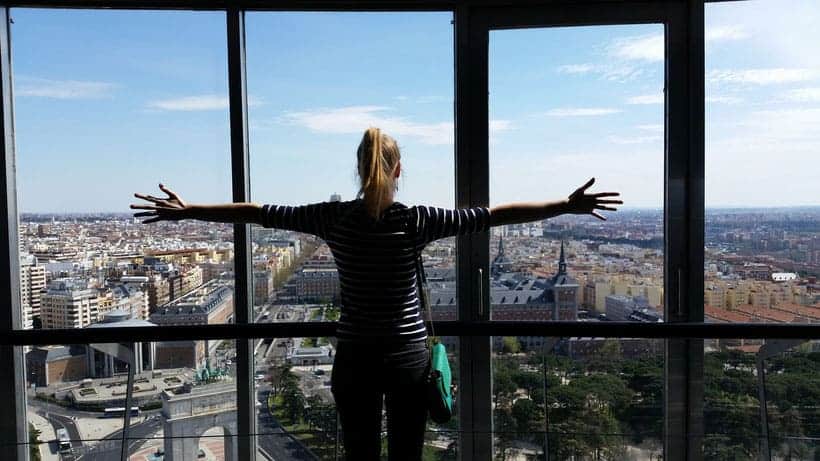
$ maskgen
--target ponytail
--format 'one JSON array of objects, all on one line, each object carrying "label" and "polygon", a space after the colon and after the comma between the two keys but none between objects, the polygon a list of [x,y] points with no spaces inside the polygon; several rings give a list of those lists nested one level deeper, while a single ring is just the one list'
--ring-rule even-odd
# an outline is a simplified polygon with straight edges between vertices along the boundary
[{"label": "ponytail", "polygon": [[395,188],[395,180],[393,173],[398,164],[400,156],[398,148],[394,140],[388,136],[382,134],[379,128],[370,127],[366,130],[357,151],[358,163],[358,170],[361,186],[358,194],[363,200],[368,213],[376,220],[380,217],[384,200],[389,196],[391,190]]}]

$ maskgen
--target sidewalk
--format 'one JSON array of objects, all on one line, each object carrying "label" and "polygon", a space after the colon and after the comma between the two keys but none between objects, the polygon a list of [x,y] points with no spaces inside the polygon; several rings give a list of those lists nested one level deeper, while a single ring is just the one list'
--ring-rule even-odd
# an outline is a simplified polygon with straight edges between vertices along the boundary
[{"label": "sidewalk", "polygon": [[58,453],[51,451],[53,447],[56,448],[54,441],[56,438],[56,434],[54,429],[50,423],[42,416],[32,411],[27,412],[28,420],[37,430],[42,431],[38,438],[43,442],[40,446],[40,452],[43,461],[60,461],[60,457]]},{"label": "sidewalk", "polygon": [[[111,434],[122,429],[124,421],[122,417],[114,418],[103,418],[99,417],[95,418],[80,417],[75,419],[76,424],[85,445],[93,446],[94,445]],[[136,417],[132,417],[130,422],[132,427],[133,426],[144,421],[145,416],[140,416]]]}]

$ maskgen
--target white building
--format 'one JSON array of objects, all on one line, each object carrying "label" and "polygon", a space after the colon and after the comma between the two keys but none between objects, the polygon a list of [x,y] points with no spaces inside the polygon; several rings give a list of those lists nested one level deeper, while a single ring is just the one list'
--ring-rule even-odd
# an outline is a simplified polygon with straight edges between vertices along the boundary
[{"label": "white building", "polygon": [[97,290],[88,288],[83,280],[67,278],[56,280],[50,283],[46,292],[41,297],[41,317],[43,329],[54,328],[82,328],[98,320],[99,307]]},{"label": "white building", "polygon": [[41,301],[41,297],[46,288],[46,275],[45,266],[36,264],[36,258],[31,255],[25,255],[21,257],[20,272],[20,279],[21,301],[23,320],[23,329],[32,329],[34,319],[40,317]]}]

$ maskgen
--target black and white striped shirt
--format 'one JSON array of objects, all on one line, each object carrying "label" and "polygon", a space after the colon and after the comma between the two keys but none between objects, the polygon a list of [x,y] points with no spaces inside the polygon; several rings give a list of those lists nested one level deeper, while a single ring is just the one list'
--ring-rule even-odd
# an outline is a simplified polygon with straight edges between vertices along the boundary
[{"label": "black and white striped shirt", "polygon": [[367,342],[412,342],[425,340],[427,335],[417,296],[415,263],[418,255],[429,242],[451,236],[487,231],[490,226],[490,211],[485,207],[452,210],[426,206],[407,207],[396,201],[384,211],[381,219],[377,221],[368,215],[361,199],[344,202],[325,202],[295,207],[291,206],[264,205],[261,212],[262,226],[291,230],[315,235],[325,240],[334,256],[339,275],[342,307],[337,327],[337,338],[345,340]]}]

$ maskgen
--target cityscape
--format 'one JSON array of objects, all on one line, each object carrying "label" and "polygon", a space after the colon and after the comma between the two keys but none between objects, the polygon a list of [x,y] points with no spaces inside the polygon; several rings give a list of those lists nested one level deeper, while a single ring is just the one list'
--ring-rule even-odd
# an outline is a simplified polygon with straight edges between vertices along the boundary
[{"label": "cityscape", "polygon": [[[128,450],[132,459],[151,461],[189,459],[236,460],[236,422],[235,347],[231,341],[170,341],[146,344],[38,346],[26,348],[29,420],[37,459],[96,460],[119,459],[129,364],[134,372]],[[25,328],[104,328],[110,326],[201,325],[233,322],[233,237],[231,225],[187,221],[144,225],[129,215],[108,213],[58,215],[23,213],[20,218],[21,303]],[[539,459],[547,449],[551,459],[658,459],[662,456],[663,380],[663,341],[646,339],[495,337],[493,341],[493,401],[496,459]],[[662,322],[664,318],[663,217],[660,209],[625,209],[604,222],[573,216],[492,229],[490,241],[491,318],[498,320],[549,320]],[[704,309],[707,322],[815,323],[820,320],[820,207],[707,210]],[[329,382],[335,347],[331,338],[261,338],[254,342],[259,454],[267,459],[337,459],[342,450]],[[257,322],[333,321],[339,317],[339,280],[330,250],[321,240],[304,234],[253,227],[253,310]],[[706,398],[703,410],[744,422],[733,428],[718,426],[707,417],[704,447],[711,459],[751,458],[760,446],[755,358],[765,350],[763,341],[739,339],[706,342]],[[814,392],[820,360],[814,344],[795,343],[770,359],[766,386],[773,448],[802,460],[819,453],[816,442],[818,396]],[[455,241],[447,239],[429,244],[424,253],[433,317],[440,320],[456,319]],[[442,426],[429,425],[424,459],[456,459],[458,420]],[[441,338],[453,347],[457,338]]]},{"label": "cityscape", "polygon": [[[672,56],[697,58],[676,35],[671,9],[638,1],[622,14],[656,19],[597,23],[570,11],[619,11],[617,6],[575,8],[558,1],[546,8],[567,18],[535,28],[540,14],[499,2],[499,15],[518,10],[523,22],[473,35],[455,10],[427,11],[290,11],[286,1],[276,11],[242,10],[244,40],[241,79],[229,65],[226,9],[159,10],[155,1],[144,9],[90,8],[10,8],[7,42],[12,96],[13,172],[18,215],[20,320],[24,329],[95,329],[128,326],[146,328],[227,324],[236,320],[233,225],[185,221],[144,225],[125,211],[132,192],[153,190],[158,179],[199,204],[231,201],[234,180],[230,90],[245,82],[247,186],[254,201],[266,196],[286,205],[349,199],[355,187],[355,148],[367,126],[378,126],[397,140],[403,156],[398,198],[410,205],[448,206],[456,202],[455,174],[468,161],[487,162],[489,176],[466,178],[470,190],[488,188],[491,205],[562,197],[596,174],[595,190],[617,190],[627,205],[604,222],[583,215],[491,229],[489,237],[489,318],[502,321],[663,322],[667,318],[663,202],[677,167],[669,88],[703,89],[703,107],[690,100],[692,143],[703,125],[704,175],[678,170],[705,195],[704,321],[714,323],[820,323],[820,213],[817,150],[820,140],[820,35],[817,0],[706,1],[701,24],[685,30],[703,34],[703,78],[674,71]],[[664,452],[664,434],[685,438],[706,461],[763,459],[820,460],[820,348],[816,341],[736,338],[703,340],[704,355],[686,353],[694,363],[672,363],[663,339],[523,336],[491,338],[492,459],[504,461],[657,461],[680,454]],[[237,346],[230,340],[135,342],[23,346],[29,437],[31,460],[119,460],[124,451],[133,461],[238,461],[237,401]],[[329,382],[335,355],[334,337],[257,338],[253,341],[257,460],[344,460],[344,449]],[[252,227],[252,318],[256,323],[337,321],[340,313],[338,274],[329,247],[314,236]],[[453,238],[429,243],[423,253],[434,320],[457,320],[459,309]],[[459,434],[466,426],[456,418],[444,425],[427,425],[424,461],[460,459]],[[464,100],[465,75],[459,50],[472,50],[480,34],[488,59],[467,59],[468,66],[487,65],[486,105]],[[455,122],[465,109],[487,118],[487,151],[468,152],[455,140],[478,135]],[[686,406],[667,412],[664,390],[683,388],[682,382],[667,382],[668,370],[686,370],[696,391],[679,401]],[[697,431],[669,430],[670,414],[702,414]],[[457,337],[443,337],[458,386],[461,360]]]}]

